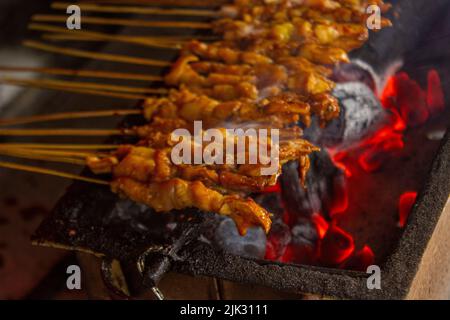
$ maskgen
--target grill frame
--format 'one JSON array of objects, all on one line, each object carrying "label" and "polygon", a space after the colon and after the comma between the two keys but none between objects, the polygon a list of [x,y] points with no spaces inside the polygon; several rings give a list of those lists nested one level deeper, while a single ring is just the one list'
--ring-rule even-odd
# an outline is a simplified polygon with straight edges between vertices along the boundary
[{"label": "grill frame", "polygon": [[[215,250],[198,239],[195,235],[183,246],[178,254],[183,259],[173,262],[173,271],[200,276],[209,276],[242,283],[261,285],[284,291],[307,294],[313,294],[342,299],[401,299],[406,298],[434,230],[442,214],[450,192],[450,130],[448,130],[432,164],[428,178],[418,197],[406,227],[394,250],[381,267],[382,273],[382,290],[368,290],[366,285],[367,273],[299,265],[280,264],[275,262],[250,260],[221,251]],[[99,227],[98,222],[82,219],[85,225],[77,225],[81,221],[74,218],[74,208],[85,216],[94,217],[98,215],[98,209],[111,210],[118,198],[110,193],[108,189],[76,181],[56,206],[51,217],[44,221],[33,236],[33,241],[38,244],[54,246],[55,243],[67,249],[105,254],[122,261],[134,263],[146,248],[157,244],[148,237],[141,237],[130,234],[122,234],[116,244],[111,244],[105,237],[111,234]],[[212,215],[206,215],[204,219],[197,221],[199,231],[210,227]],[[69,231],[75,227],[82,230],[74,236],[69,236]],[[98,224],[95,228],[88,224]]]}]

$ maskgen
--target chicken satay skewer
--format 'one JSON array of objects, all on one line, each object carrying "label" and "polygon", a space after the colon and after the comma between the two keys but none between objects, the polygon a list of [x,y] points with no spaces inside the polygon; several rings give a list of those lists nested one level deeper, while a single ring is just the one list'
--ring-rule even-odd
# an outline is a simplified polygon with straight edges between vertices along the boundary
[{"label": "chicken satay skewer", "polygon": [[32,166],[0,161],[0,167],[5,168],[60,177],[103,185],[109,185],[113,192],[124,195],[134,201],[142,203],[153,208],[158,212],[167,212],[174,209],[183,209],[191,207],[195,207],[203,211],[229,216],[234,220],[239,230],[240,234],[244,235],[249,227],[256,226],[260,226],[268,233],[271,224],[270,215],[267,211],[260,207],[250,198],[242,198],[237,195],[224,195],[214,190],[207,188],[201,181],[193,181],[191,182],[176,178],[161,182],[144,183],[125,177],[113,178],[113,181],[108,181],[76,175],[61,171]]},{"label": "chicken satay skewer", "polygon": [[[57,113],[0,120],[0,126],[6,126],[30,123],[48,122],[76,118],[86,118],[105,117],[125,115],[142,115],[151,124],[144,126],[143,130],[154,128],[164,130],[171,128],[183,127],[195,120],[203,120],[208,127],[222,122],[237,121],[264,121],[271,121],[274,126],[275,117],[284,117],[291,122],[296,118],[308,122],[310,111],[309,105],[302,100],[293,96],[287,96],[283,95],[270,99],[262,104],[237,100],[223,103],[217,100],[211,99],[203,95],[193,94],[186,90],[178,91],[173,90],[168,98],[159,98],[155,97],[147,98],[141,110],[101,110]],[[193,104],[197,108],[192,108]]]}]

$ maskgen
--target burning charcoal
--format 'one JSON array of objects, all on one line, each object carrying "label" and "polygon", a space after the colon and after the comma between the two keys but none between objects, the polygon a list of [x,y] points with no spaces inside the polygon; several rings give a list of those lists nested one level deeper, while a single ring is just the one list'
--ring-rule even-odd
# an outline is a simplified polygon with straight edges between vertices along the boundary
[{"label": "burning charcoal", "polygon": [[311,220],[307,219],[302,219],[299,223],[292,228],[292,243],[297,244],[311,245],[315,245],[318,239],[318,235],[317,230],[314,224]]},{"label": "burning charcoal", "polygon": [[288,224],[295,225],[300,217],[305,216],[310,216],[315,213],[322,212],[329,216],[346,207],[346,179],[343,171],[335,166],[326,150],[324,148],[319,152],[313,153],[310,158],[311,162],[311,166],[306,179],[306,183],[307,189],[303,187],[299,179],[298,166],[297,162],[291,162],[285,165],[280,179],[282,199],[288,214]]},{"label": "burning charcoal", "polygon": [[291,241],[291,232],[288,226],[280,220],[276,220],[273,224],[270,232],[267,238],[267,245],[266,250],[265,259],[275,261],[280,259],[285,253],[286,249],[288,245]]},{"label": "burning charcoal", "polygon": [[367,172],[373,172],[377,170],[396,152],[404,148],[403,134],[395,133],[392,132],[389,136],[387,134],[381,138],[382,140],[376,143],[372,146],[367,148],[361,155],[358,160],[361,167]]},{"label": "burning charcoal", "polygon": [[398,205],[399,219],[398,225],[401,227],[405,226],[409,216],[416,201],[417,196],[417,192],[413,191],[409,191],[404,193],[400,196]]},{"label": "burning charcoal", "polygon": [[320,244],[320,260],[324,265],[331,266],[335,266],[340,264],[350,257],[354,250],[354,241],[352,236],[340,228],[335,225],[330,225],[325,236],[322,240]]},{"label": "burning charcoal", "polygon": [[365,84],[355,82],[339,83],[332,94],[339,99],[341,110],[339,117],[328,124],[326,128],[320,128],[316,119],[314,120],[309,128],[305,129],[305,138],[320,146],[339,149],[346,148],[370,136],[386,123],[389,113],[382,106],[371,90]]},{"label": "burning charcoal", "polygon": [[[288,220],[289,224],[295,223],[296,218],[301,215],[308,216],[316,212],[320,211],[321,205],[321,201],[320,197],[321,191],[321,181],[317,181],[317,183],[310,184],[310,177],[314,174],[313,170],[314,166],[309,172],[307,176],[306,183],[309,189],[304,189],[300,181],[298,170],[298,162],[290,162],[284,166],[280,180],[282,197],[288,214]],[[314,154],[311,158],[316,157]]]},{"label": "burning charcoal", "polygon": [[431,114],[433,116],[444,110],[445,106],[445,102],[444,95],[441,82],[440,77],[437,71],[433,69],[428,72],[427,81],[427,104]]},{"label": "burning charcoal", "polygon": [[220,223],[216,230],[215,239],[216,244],[224,250],[235,255],[251,258],[261,259],[264,257],[266,248],[266,236],[264,232],[261,228],[250,228],[245,236],[240,236],[233,221],[228,218],[224,218]]},{"label": "burning charcoal", "polygon": [[366,272],[366,271],[369,266],[374,264],[375,257],[373,252],[370,247],[366,245],[360,250],[354,254],[341,266],[343,269],[350,270]]},{"label": "burning charcoal", "polygon": [[403,72],[396,74],[394,80],[396,91],[396,104],[401,116],[409,126],[413,127],[418,126],[424,123],[428,120],[430,114],[427,107],[426,94],[417,82],[409,78],[407,74]]},{"label": "burning charcoal", "polygon": [[390,78],[383,93],[382,101],[389,108],[394,110],[400,115],[402,119],[408,127],[415,127],[421,125],[427,121],[430,116],[435,116],[444,110],[445,104],[441,82],[438,74],[435,70],[431,70],[428,74],[428,86],[426,90],[421,88],[420,84],[408,76],[405,72],[401,72],[395,75]]},{"label": "burning charcoal", "polygon": [[317,259],[318,251],[318,242],[319,238],[317,230],[314,223],[309,219],[302,219],[291,229],[292,235],[292,239],[290,243],[282,260],[285,262],[291,262],[299,264],[314,264]]}]

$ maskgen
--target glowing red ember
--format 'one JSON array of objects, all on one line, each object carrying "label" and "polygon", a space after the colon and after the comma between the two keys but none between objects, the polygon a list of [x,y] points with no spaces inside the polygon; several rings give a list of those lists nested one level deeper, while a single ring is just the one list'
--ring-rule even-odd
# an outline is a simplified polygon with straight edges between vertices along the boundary
[{"label": "glowing red ember", "polygon": [[345,262],[342,266],[343,268],[356,271],[360,271],[365,272],[369,266],[374,264],[375,259],[374,254],[372,250],[369,246],[365,245],[362,249],[357,252]]},{"label": "glowing red ember", "polygon": [[415,204],[417,196],[417,192],[411,191],[409,191],[402,194],[399,199],[398,207],[399,217],[399,221],[398,223],[400,227],[404,227],[405,226],[410,213],[412,210],[414,204]]},{"label": "glowing red ember", "polygon": [[317,231],[318,234],[320,239],[323,239],[328,229],[329,225],[327,221],[318,213],[314,213],[311,218],[316,227]]},{"label": "glowing red ember", "polygon": [[[367,174],[376,171],[391,157],[395,156],[405,147],[404,138],[404,133],[407,128],[418,126],[426,122],[430,116],[434,116],[443,111],[445,104],[441,81],[436,70],[430,70],[428,74],[427,90],[422,89],[420,85],[403,72],[396,74],[389,79],[380,99],[384,108],[388,109],[390,113],[390,118],[386,125],[376,131],[372,136],[345,150],[328,149],[334,164],[345,172],[345,177],[343,181],[333,181],[333,197],[326,212],[314,213],[309,219],[309,228],[307,222],[299,225],[298,217],[292,212],[285,211],[282,220],[269,235],[267,241],[266,259],[288,262],[336,267],[359,271],[366,271],[367,267],[373,264],[375,259],[374,254],[370,247],[366,245],[356,252],[353,236],[336,225],[341,215],[348,211],[349,201],[347,179],[353,179],[356,174],[364,174],[354,166],[358,164]],[[398,205],[399,219],[398,223],[401,228],[405,226],[417,197],[417,191],[407,191],[400,196]],[[278,183],[275,187],[266,189],[265,192],[281,192]]]},{"label": "glowing red ember", "polygon": [[338,265],[347,259],[353,253],[354,249],[354,241],[352,236],[340,228],[333,224],[332,224],[325,235],[320,244],[320,261],[324,264],[330,266]]},{"label": "glowing red ember", "polygon": [[430,70],[428,73],[428,77],[427,100],[427,104],[430,111],[432,115],[434,115],[444,110],[445,105],[444,96],[443,92],[440,78],[438,72],[435,70]]}]

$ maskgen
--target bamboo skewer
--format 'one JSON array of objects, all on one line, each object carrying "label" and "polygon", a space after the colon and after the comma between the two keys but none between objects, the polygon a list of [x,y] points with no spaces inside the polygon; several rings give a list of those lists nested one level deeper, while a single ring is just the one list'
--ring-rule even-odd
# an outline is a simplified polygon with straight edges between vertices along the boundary
[{"label": "bamboo skewer", "polygon": [[84,159],[90,156],[110,156],[107,154],[96,153],[79,151],[56,150],[35,149],[29,148],[25,149],[21,149],[16,147],[1,147],[0,152],[8,151],[15,152],[21,152],[26,153],[31,155],[32,154],[44,156],[68,157],[72,157],[75,159]]},{"label": "bamboo skewer", "polygon": [[[106,42],[107,40],[81,35],[65,33],[45,33],[41,35],[42,40],[47,40],[53,42],[73,41],[74,42]],[[177,44],[171,45],[146,44],[142,44],[150,47],[157,47],[170,49],[175,50],[180,50],[183,44],[189,40],[193,38],[191,37],[184,39],[180,38],[179,40],[173,40]],[[195,39],[205,41],[203,42],[217,40],[217,37],[197,36],[196,35]],[[127,37],[136,37],[132,36],[122,35],[121,37],[125,38],[125,42],[131,42],[126,40]],[[108,42],[114,42],[117,41],[113,39]],[[134,43],[139,45],[139,41]]]},{"label": "bamboo skewer", "polygon": [[83,89],[105,91],[121,92],[130,93],[154,94],[164,94],[168,92],[166,88],[152,88],[136,87],[117,85],[102,84],[96,83],[84,82],[68,81],[64,80],[44,79],[33,80],[27,79],[3,78],[0,82],[10,83],[14,83],[16,81],[33,83],[36,82],[43,86],[49,85],[47,86],[66,88]]},{"label": "bamboo skewer", "polygon": [[[79,3],[78,5],[82,11],[89,12],[112,13],[126,13],[139,14],[162,15],[178,16],[211,17],[216,17],[220,15],[218,11],[214,10],[196,9],[164,9],[151,7],[129,6],[100,5],[96,4],[88,3]],[[66,10],[70,3],[60,2],[54,2],[51,6],[52,9],[61,10]]]},{"label": "bamboo skewer", "polygon": [[0,149],[3,148],[37,149],[56,150],[113,150],[119,148],[119,145],[114,145],[102,144],[98,145],[94,144],[52,144],[42,143],[44,144],[36,143],[0,143]]},{"label": "bamboo skewer", "polygon": [[32,160],[38,160],[52,162],[65,163],[77,165],[86,165],[86,161],[81,159],[72,158],[64,157],[56,157],[54,156],[50,157],[47,155],[42,155],[38,153],[34,153],[29,150],[13,149],[4,149],[0,148],[0,155],[20,158]]},{"label": "bamboo skewer", "polygon": [[17,164],[8,162],[0,161],[0,167],[12,169],[29,172],[49,175],[76,180],[93,183],[103,185],[109,185],[109,182],[103,180],[86,177],[68,173],[60,171],[49,169],[32,166]]},{"label": "bamboo skewer", "polygon": [[5,145],[0,145],[0,154],[5,155],[14,156],[18,156],[23,158],[32,159],[51,161],[55,161],[55,159],[63,159],[63,162],[77,164],[86,165],[86,157],[109,157],[112,155],[108,153],[97,152],[77,150],[71,149],[72,150],[54,149],[45,149],[41,148],[37,149],[33,148],[23,148],[19,146],[19,143],[15,146],[11,144]]},{"label": "bamboo skewer", "polygon": [[125,135],[136,135],[132,130],[108,129],[0,129],[0,136],[102,136]]},{"label": "bamboo skewer", "polygon": [[[162,28],[172,28],[191,29],[195,29],[208,30],[212,28],[212,24],[205,22],[196,22],[174,21],[158,21],[138,20],[113,18],[91,17],[83,17],[83,24],[103,25],[118,26],[139,27]],[[48,15],[38,14],[31,17],[32,21],[41,22],[61,22],[65,23],[67,20],[67,16],[63,15]]]},{"label": "bamboo skewer", "polygon": [[[167,40],[163,38],[159,38],[131,36],[111,35],[99,32],[80,30],[69,30],[65,28],[42,24],[32,23],[27,27],[32,30],[49,32],[53,32],[61,34],[65,34],[69,36],[75,36],[74,40],[88,40],[130,43],[140,45],[151,47],[158,47],[168,49],[173,49],[177,50],[181,48],[181,47],[184,42],[180,40]],[[70,40],[70,37],[66,38]]]},{"label": "bamboo skewer", "polygon": [[94,95],[103,96],[111,98],[116,98],[134,100],[141,100],[149,97],[145,95],[132,94],[122,93],[107,91],[86,89],[70,88],[72,87],[46,84],[42,84],[39,80],[32,80],[6,79],[8,80],[2,79],[4,80],[0,80],[0,83],[28,87],[32,87],[42,89],[47,89],[60,91],[64,91],[73,93]]},{"label": "bamboo skewer", "polygon": [[45,68],[23,67],[18,67],[0,66],[0,71],[11,72],[30,72],[53,75],[96,78],[115,79],[127,80],[142,81],[152,82],[153,81],[164,81],[163,77],[154,75],[150,75],[134,73],[126,73],[114,72],[98,70],[77,70],[73,69],[53,68]]},{"label": "bamboo skewer", "polygon": [[84,50],[62,47],[51,45],[36,41],[31,40],[27,40],[23,42],[24,46],[49,52],[54,53],[83,58],[108,61],[115,62],[149,66],[164,67],[168,67],[172,64],[167,61],[156,60],[136,57],[132,57],[121,55],[93,52]]},{"label": "bamboo skewer", "polygon": [[75,41],[86,42],[96,42],[103,41],[93,38],[88,38],[82,35],[77,34],[75,33],[71,34],[61,33],[42,33],[41,36],[42,40],[50,41],[51,42],[63,42],[70,41],[77,42]]},{"label": "bamboo skewer", "polygon": [[124,5],[122,4],[145,5],[157,6],[182,7],[206,7],[211,8],[218,7],[227,3],[228,3],[228,0],[207,0],[209,1],[201,0],[196,0],[198,1],[192,0],[83,0],[82,3],[92,3],[111,4],[111,3]]},{"label": "bamboo skewer", "polygon": [[[51,41],[65,41],[69,40],[76,41],[100,41],[92,38],[89,38],[80,34],[76,33],[76,31],[72,31],[69,33],[45,33],[40,36],[44,39],[47,39]],[[192,35],[179,35],[175,36],[157,35],[152,36],[148,38],[150,39],[159,42],[177,43],[186,42],[192,40]],[[219,37],[214,35],[206,36],[208,35],[196,35],[195,38],[200,41],[215,41],[219,39]],[[143,38],[147,39],[148,37],[135,36],[131,35],[121,35],[121,37],[128,38],[126,37],[139,38]]]},{"label": "bamboo skewer", "polygon": [[68,112],[61,113],[57,113],[44,115],[40,115],[10,119],[0,119],[0,126],[5,126],[43,122],[63,120],[69,119],[82,118],[90,118],[103,117],[116,116],[139,115],[143,114],[141,110],[99,110],[95,111]]}]

